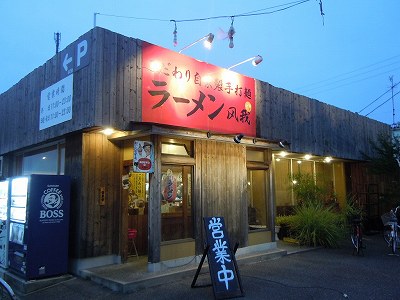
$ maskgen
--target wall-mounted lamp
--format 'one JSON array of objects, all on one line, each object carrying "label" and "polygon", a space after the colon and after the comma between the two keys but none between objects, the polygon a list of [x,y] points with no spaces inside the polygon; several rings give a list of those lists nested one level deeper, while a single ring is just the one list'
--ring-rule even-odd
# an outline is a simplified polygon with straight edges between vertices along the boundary
[{"label": "wall-mounted lamp", "polygon": [[207,138],[210,138],[212,136],[211,132],[207,132]]},{"label": "wall-mounted lamp", "polygon": [[191,47],[201,41],[204,41],[204,46],[208,49],[210,49],[214,38],[214,34],[210,33],[190,44],[181,49],[179,52],[180,53],[185,50]]},{"label": "wall-mounted lamp", "polygon": [[114,133],[116,131],[112,128],[106,128],[103,130],[101,130],[101,134],[102,132],[103,134],[108,136]]},{"label": "wall-mounted lamp", "polygon": [[279,147],[280,147],[284,149],[288,148],[289,146],[290,148],[290,143],[288,141],[284,140],[279,142]]},{"label": "wall-mounted lamp", "polygon": [[253,57],[252,57],[236,64],[231,66],[227,68],[229,70],[235,67],[250,61],[252,61],[253,66],[256,66],[262,62],[263,60],[262,56],[258,55]]},{"label": "wall-mounted lamp", "polygon": [[239,134],[237,135],[233,138],[234,142],[239,143],[241,142],[241,139],[245,136],[243,134]]}]

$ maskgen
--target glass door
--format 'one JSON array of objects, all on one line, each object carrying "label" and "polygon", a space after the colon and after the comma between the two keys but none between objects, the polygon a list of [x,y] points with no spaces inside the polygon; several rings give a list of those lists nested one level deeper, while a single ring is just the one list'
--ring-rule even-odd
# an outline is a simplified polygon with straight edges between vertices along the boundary
[{"label": "glass door", "polygon": [[193,223],[192,200],[192,166],[162,165],[162,173],[161,192],[162,196],[161,203],[161,227],[162,241],[168,241],[189,238],[193,238]]}]

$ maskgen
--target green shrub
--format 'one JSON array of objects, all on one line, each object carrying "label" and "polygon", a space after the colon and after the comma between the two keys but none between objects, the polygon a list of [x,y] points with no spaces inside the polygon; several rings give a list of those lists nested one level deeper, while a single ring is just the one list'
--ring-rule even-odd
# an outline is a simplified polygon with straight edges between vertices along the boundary
[{"label": "green shrub", "polygon": [[343,219],[342,215],[335,212],[331,206],[326,207],[321,203],[313,202],[312,204],[297,206],[295,209],[295,213],[290,221],[290,228],[292,237],[296,239],[303,245],[314,246],[337,247],[339,242],[344,236],[345,232],[343,224]]},{"label": "green shrub", "polygon": [[344,218],[344,222],[348,224],[346,225],[350,225],[352,224],[352,220],[357,218],[362,220],[365,216],[365,214],[360,205],[359,205],[354,197],[348,197],[342,209],[342,213]]},{"label": "green shrub", "polygon": [[300,173],[296,174],[293,174],[290,179],[292,183],[292,187],[295,197],[297,201],[298,205],[318,203],[325,197],[326,192],[324,188],[317,186],[315,180],[311,174],[305,174]]},{"label": "green shrub", "polygon": [[275,225],[280,226],[284,225],[288,225],[290,224],[292,219],[293,219],[293,215],[277,215],[275,219]]}]

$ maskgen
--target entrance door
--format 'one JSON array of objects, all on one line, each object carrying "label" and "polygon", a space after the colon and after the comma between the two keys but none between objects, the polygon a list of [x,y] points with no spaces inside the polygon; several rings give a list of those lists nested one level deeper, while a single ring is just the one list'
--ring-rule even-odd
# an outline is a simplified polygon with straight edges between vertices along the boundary
[{"label": "entrance door", "polygon": [[[143,173],[138,173],[130,172],[132,164],[124,167],[126,173],[124,180],[125,191],[123,194],[123,201],[127,202],[128,209],[127,224],[127,254],[128,258],[131,256],[136,255],[136,250],[139,255],[147,255],[148,251],[148,220],[149,178],[149,174]],[[128,235],[128,231],[132,232]]]},{"label": "entrance door", "polygon": [[162,165],[162,175],[161,192],[162,196],[161,213],[161,238],[162,242],[189,238],[193,238],[193,224],[192,201],[192,166],[166,165]]}]

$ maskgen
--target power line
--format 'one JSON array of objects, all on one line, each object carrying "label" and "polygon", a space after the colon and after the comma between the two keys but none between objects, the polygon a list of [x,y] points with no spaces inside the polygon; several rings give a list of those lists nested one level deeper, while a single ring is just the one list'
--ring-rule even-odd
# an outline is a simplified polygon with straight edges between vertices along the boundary
[{"label": "power line", "polygon": [[391,98],[399,94],[400,92],[400,91],[398,92],[389,98],[384,102],[371,111],[367,114],[364,116],[367,116],[371,114],[371,113],[375,111],[382,106],[391,100],[393,99]]},{"label": "power line", "polygon": [[[310,94],[313,95],[320,94],[320,93],[332,90],[345,86],[350,85],[367,80],[378,76],[384,75],[388,73],[392,73],[392,72],[397,70],[400,69],[400,67],[398,67],[393,69],[376,74],[366,77],[356,80],[351,81],[331,88],[325,89],[324,90],[312,93]],[[339,80],[337,82],[343,81],[349,79],[349,78],[345,79]],[[333,83],[329,84],[327,85],[332,85]],[[320,87],[318,88],[322,88],[324,87]],[[295,92],[299,93],[298,91]],[[357,76],[352,76],[355,77]]]},{"label": "power line", "polygon": [[[307,89],[307,87],[315,86],[332,80],[338,78],[342,77],[349,74],[355,73],[361,70],[367,69],[374,66],[378,65],[390,60],[400,57],[400,55],[395,55],[397,56],[390,57],[381,61],[379,61],[373,64],[361,67],[351,71],[336,75],[332,77],[313,83],[312,83],[298,87],[293,90],[295,90],[302,93],[310,91],[317,89],[322,88],[327,85],[331,85],[332,83],[327,83],[326,85],[322,85],[318,87],[312,88]],[[376,68],[372,70],[361,73],[350,77],[346,77],[345,79],[340,79],[333,82],[338,82],[365,74],[388,66],[393,66],[393,64],[395,64],[400,63],[400,61],[396,61],[398,62],[391,63],[381,67]]]},{"label": "power line", "polygon": [[[389,89],[377,98],[374,100],[369,104],[359,111],[358,113],[360,113],[364,110],[370,106],[386,94],[393,89],[392,88],[392,87]],[[393,84],[393,88],[397,86],[400,82],[396,83],[394,86]]]}]

